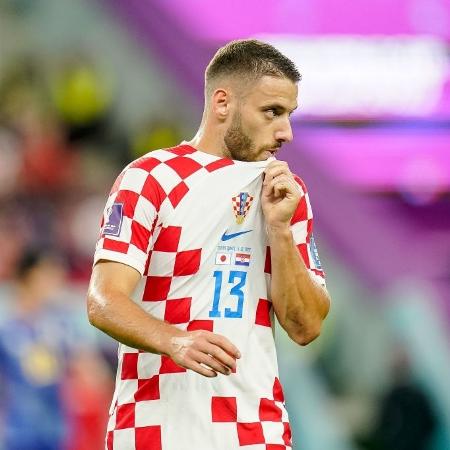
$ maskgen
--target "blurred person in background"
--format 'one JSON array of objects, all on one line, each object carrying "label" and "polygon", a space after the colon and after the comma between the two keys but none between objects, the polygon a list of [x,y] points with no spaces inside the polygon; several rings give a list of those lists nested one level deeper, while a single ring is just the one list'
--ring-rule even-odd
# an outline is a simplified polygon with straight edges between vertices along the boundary
[{"label": "blurred person in background", "polygon": [[379,414],[372,438],[374,450],[425,450],[430,449],[430,440],[437,425],[436,414],[429,396],[423,387],[415,380],[407,353],[404,349],[398,348],[394,355],[392,365],[392,384],[381,399]]},{"label": "blurred person in background", "polygon": [[60,287],[64,279],[64,270],[55,255],[41,250],[26,250],[19,262],[7,320],[2,323],[0,329],[0,380],[1,392],[0,413],[3,417],[3,428],[0,434],[5,450],[61,450],[65,429],[63,407],[60,395],[61,380],[63,375],[65,354],[67,350],[65,334],[59,315],[52,305],[52,296]]},{"label": "blurred person in background", "polygon": [[[106,417],[104,410],[110,395],[110,376],[92,344],[76,324],[75,309],[66,303],[63,291],[66,275],[63,261],[55,252],[38,248],[27,248],[18,260],[16,275],[9,292],[11,298],[3,298],[3,314],[0,326],[0,424],[0,448],[7,450],[93,450],[102,448],[103,433]],[[95,381],[85,382],[93,371],[96,375]]]},{"label": "blurred person in background", "polygon": [[297,83],[301,77],[293,63],[272,46],[255,40],[244,40],[230,43],[218,51],[206,70],[205,103],[204,116],[198,133],[191,142],[167,149],[154,151],[128,165],[116,181],[107,203],[88,296],[88,309],[90,322],[120,342],[118,376],[108,427],[107,444],[108,450],[233,449],[244,445],[267,444],[267,448],[291,448],[291,433],[277,368],[273,330],[273,309],[284,328],[296,343],[306,345],[318,336],[329,307],[329,298],[312,233],[312,215],[305,184],[291,173],[286,163],[273,158],[282,145],[293,139],[289,116],[297,106]]}]

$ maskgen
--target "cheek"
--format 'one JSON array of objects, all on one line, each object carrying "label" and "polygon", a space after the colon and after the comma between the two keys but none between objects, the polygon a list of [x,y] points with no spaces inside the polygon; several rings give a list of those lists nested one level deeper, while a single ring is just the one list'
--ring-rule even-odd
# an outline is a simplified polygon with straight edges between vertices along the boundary
[{"label": "cheek", "polygon": [[247,135],[252,138],[256,142],[260,142],[266,140],[266,138],[270,133],[270,124],[263,118],[255,118],[249,122],[247,128]]}]

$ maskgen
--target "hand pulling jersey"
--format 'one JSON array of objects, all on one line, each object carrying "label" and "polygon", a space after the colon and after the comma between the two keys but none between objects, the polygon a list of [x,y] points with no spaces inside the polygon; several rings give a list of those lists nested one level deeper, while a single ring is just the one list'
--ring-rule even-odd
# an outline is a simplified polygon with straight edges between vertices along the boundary
[{"label": "hand pulling jersey", "polygon": [[[148,313],[183,330],[207,330],[226,336],[241,352],[236,371],[230,375],[208,378],[178,366],[169,357],[148,353],[120,344],[116,387],[111,409],[106,442],[108,450],[276,450],[291,449],[291,434],[281,385],[279,381],[273,332],[273,311],[270,296],[270,252],[260,200],[264,170],[270,161],[244,162],[222,158],[199,151],[186,144],[171,149],[154,151],[128,165],[117,179],[111,191],[104,213],[101,235],[96,248],[95,261],[108,260],[123,263],[136,269],[143,276],[131,298]],[[302,196],[291,223],[294,240],[312,277],[324,286],[324,277],[312,235],[312,214],[305,185],[296,177]]]}]

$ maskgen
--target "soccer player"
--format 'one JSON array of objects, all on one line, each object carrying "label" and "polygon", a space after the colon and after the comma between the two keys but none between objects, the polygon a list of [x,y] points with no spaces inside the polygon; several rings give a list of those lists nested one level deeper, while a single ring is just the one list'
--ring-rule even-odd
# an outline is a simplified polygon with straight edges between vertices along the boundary
[{"label": "soccer player", "polygon": [[58,291],[63,280],[63,270],[55,255],[40,249],[25,249],[18,262],[13,287],[8,297],[0,299],[10,303],[7,320],[0,319],[0,449],[21,450],[28,448],[38,450],[59,450],[63,447],[64,433],[66,424],[62,400],[59,394],[63,383],[64,368],[67,362],[67,325],[64,330],[62,313],[50,300]]},{"label": "soccer player", "polygon": [[282,145],[293,139],[289,117],[297,106],[297,86],[300,75],[294,64],[272,46],[256,40],[234,41],[219,49],[207,67],[205,75],[205,108],[199,131],[193,139],[174,148],[153,151],[128,165],[115,182],[106,205],[88,296],[88,312],[91,323],[120,342],[118,373],[106,440],[108,450],[229,450],[242,448],[275,450],[292,448],[291,435],[278,373],[273,333],[273,312],[292,339],[300,345],[306,345],[318,336],[329,307],[329,298],[312,233],[312,212],[304,183],[289,171],[288,164],[274,159]]}]

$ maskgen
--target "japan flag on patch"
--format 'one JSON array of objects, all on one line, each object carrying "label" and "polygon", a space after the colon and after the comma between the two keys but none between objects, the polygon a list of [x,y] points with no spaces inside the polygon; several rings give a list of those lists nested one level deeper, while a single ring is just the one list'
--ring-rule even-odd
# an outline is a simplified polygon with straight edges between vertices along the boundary
[{"label": "japan flag on patch", "polygon": [[250,256],[252,255],[245,253],[236,253],[235,258],[235,264],[238,265],[249,266],[250,260]]},{"label": "japan flag on patch", "polygon": [[108,209],[107,214],[108,218],[103,228],[103,234],[113,236],[119,236],[121,229],[123,217],[123,203],[115,203],[110,207]]},{"label": "japan flag on patch", "polygon": [[218,252],[217,254],[216,252],[216,257],[215,264],[218,265],[230,265],[231,263],[231,254],[226,252]]}]

